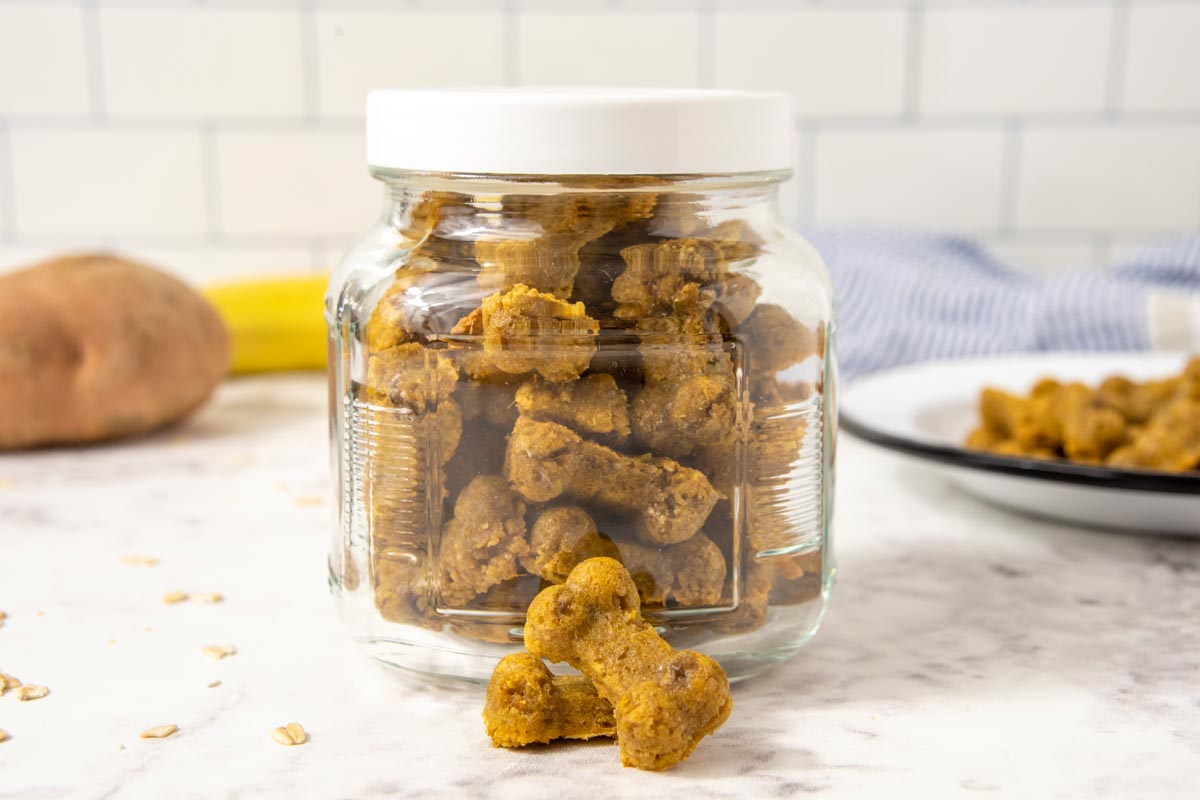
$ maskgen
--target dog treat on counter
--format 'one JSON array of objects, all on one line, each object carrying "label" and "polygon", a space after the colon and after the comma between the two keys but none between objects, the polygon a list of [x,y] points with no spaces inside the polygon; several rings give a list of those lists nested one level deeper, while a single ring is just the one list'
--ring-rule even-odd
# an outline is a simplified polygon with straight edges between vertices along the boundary
[{"label": "dog treat on counter", "polygon": [[594,558],[577,565],[564,584],[542,590],[529,607],[525,629],[526,648],[535,656],[570,664],[590,679],[600,696],[612,703],[622,764],[649,770],[665,770],[689,756],[701,739],[724,723],[733,707],[726,675],[714,659],[694,651],[673,649],[641,616],[638,589],[628,571],[616,559]]},{"label": "dog treat on counter", "polygon": [[534,377],[520,386],[515,395],[515,404],[520,413],[537,420],[558,422],[571,428],[581,434],[601,436],[612,444],[621,444],[631,433],[625,393],[618,387],[613,377],[604,373],[595,373],[570,383],[552,383]]},{"label": "dog treat on counter", "polygon": [[598,531],[594,519],[580,506],[558,506],[545,510],[535,522],[530,532],[530,552],[524,563],[531,572],[554,584],[564,583],[571,570],[579,563],[591,557],[618,557],[618,547],[609,539]]},{"label": "dog treat on counter", "polygon": [[673,460],[648,455],[630,456],[591,441],[584,440],[564,425],[520,417],[508,441],[505,460],[505,475],[517,491],[530,502],[546,502],[564,495],[582,503],[638,515],[638,534],[649,543],[668,544],[685,541],[700,529],[719,497],[704,475]]},{"label": "dog treat on counter", "polygon": [[497,665],[487,687],[483,714],[486,730],[494,745],[500,747],[520,747],[535,743],[546,743],[560,739],[585,739],[614,736],[616,729],[612,704],[600,695],[586,676],[554,676],[539,658],[525,651],[505,656]]},{"label": "dog treat on counter", "polygon": [[1104,464],[1117,467],[1182,472],[1200,468],[1200,357],[1193,357],[1178,376],[1138,383],[1120,376],[1109,377],[1094,389],[1081,383],[1062,384],[1052,378],[1041,379],[1026,397],[988,387],[981,392],[979,405],[980,425],[967,436],[966,446],[1005,455],[1038,458],[1063,458],[1083,463]]},{"label": "dog treat on counter", "polygon": [[528,554],[525,521],[526,505],[501,476],[485,475],[474,479],[462,490],[454,506],[454,517],[445,524],[442,534],[440,556],[442,597],[452,606],[461,606],[493,586],[519,575],[518,561]]}]

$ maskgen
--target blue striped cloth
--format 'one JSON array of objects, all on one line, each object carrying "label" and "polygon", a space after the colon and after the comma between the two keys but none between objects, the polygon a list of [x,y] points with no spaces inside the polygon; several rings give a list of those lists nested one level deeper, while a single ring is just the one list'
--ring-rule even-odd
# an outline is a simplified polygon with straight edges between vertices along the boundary
[{"label": "blue striped cloth", "polygon": [[842,373],[847,377],[920,360],[1035,351],[1066,350],[1200,350],[1200,235],[1182,236],[1148,245],[1109,269],[1065,269],[1042,275],[1001,262],[978,243],[967,238],[914,231],[854,228],[813,228],[802,231],[827,261],[836,288],[839,308],[837,346]]}]

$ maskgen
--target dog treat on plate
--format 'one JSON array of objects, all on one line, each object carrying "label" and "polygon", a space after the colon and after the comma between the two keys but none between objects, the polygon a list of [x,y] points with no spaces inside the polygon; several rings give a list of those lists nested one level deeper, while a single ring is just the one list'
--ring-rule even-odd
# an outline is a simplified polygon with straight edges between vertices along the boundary
[{"label": "dog treat on plate", "polygon": [[613,705],[622,764],[650,770],[666,769],[689,756],[703,737],[717,729],[730,716],[732,700],[724,671],[713,659],[694,651],[673,649],[641,616],[638,589],[628,571],[617,560],[594,557],[574,568],[565,584],[544,589],[529,606],[525,631],[526,648],[534,655],[573,666],[590,679],[599,694]]},{"label": "dog treat on plate", "polygon": [[1095,389],[1080,383],[1063,384],[1052,378],[1041,379],[1026,397],[987,387],[980,394],[980,425],[967,436],[966,446],[1003,455],[1042,458],[1063,458],[1083,463],[1178,472],[1200,469],[1200,361],[1200,357],[1193,357],[1178,376],[1138,383],[1120,376],[1109,377]]},{"label": "dog treat on plate", "polygon": [[539,658],[527,652],[509,654],[499,661],[487,686],[483,716],[487,732],[494,745],[500,747],[520,747],[535,743],[546,743],[560,739],[588,739],[598,737],[611,737],[616,733],[612,703],[600,696],[590,680],[584,676],[554,676]]}]

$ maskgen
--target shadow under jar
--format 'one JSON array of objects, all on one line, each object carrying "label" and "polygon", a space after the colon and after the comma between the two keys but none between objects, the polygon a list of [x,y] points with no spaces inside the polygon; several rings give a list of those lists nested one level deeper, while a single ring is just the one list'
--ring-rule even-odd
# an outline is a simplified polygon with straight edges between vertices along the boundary
[{"label": "shadow under jar", "polygon": [[329,560],[332,588],[350,634],[373,656],[395,666],[441,676],[485,681],[499,658],[520,648],[525,609],[540,588],[561,581],[579,560],[600,555],[621,559],[639,587],[644,614],[673,645],[709,652],[736,681],[789,657],[812,636],[821,620],[833,574],[829,535],[836,421],[832,288],[819,255],[778,219],[777,195],[791,159],[791,110],[787,98],[775,95],[676,91],[428,92],[382,91],[368,101],[368,161],[386,190],[383,215],[346,258],[331,282],[326,311],[330,334],[331,431],[338,495],[338,520]]}]

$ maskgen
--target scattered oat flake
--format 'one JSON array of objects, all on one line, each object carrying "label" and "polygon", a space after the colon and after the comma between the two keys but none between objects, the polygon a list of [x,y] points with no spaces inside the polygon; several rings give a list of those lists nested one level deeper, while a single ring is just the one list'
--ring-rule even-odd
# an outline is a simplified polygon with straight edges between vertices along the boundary
[{"label": "scattered oat flake", "polygon": [[0,673],[0,695],[2,695],[9,690],[19,688],[22,684],[22,682],[14,676],[7,674]]},{"label": "scattered oat flake", "polygon": [[319,496],[309,495],[303,495],[296,497],[294,501],[297,506],[308,507],[320,506],[324,504],[324,498]]},{"label": "scattered oat flake", "polygon": [[141,555],[123,555],[119,557],[121,563],[128,566],[143,567],[151,567],[159,564],[159,559],[153,557]]},{"label": "scattered oat flake", "polygon": [[224,598],[222,594],[213,592],[207,593],[193,593],[189,595],[188,599],[193,602],[212,604],[224,602]]},{"label": "scattered oat flake", "polygon": [[168,737],[177,732],[179,728],[174,724],[167,724],[150,728],[140,733],[140,738],[147,739],[159,739]]},{"label": "scattered oat flake", "polygon": [[207,684],[207,688],[214,688],[218,687],[223,683],[219,680],[214,680]]},{"label": "scattered oat flake", "polygon": [[6,741],[11,737],[6,730],[0,729],[0,742]]},{"label": "scattered oat flake", "polygon": [[16,691],[17,700],[22,701],[30,701],[46,697],[49,692],[48,688],[44,686],[30,684],[26,684],[19,687]]},{"label": "scattered oat flake", "polygon": [[36,612],[35,610],[35,616],[40,617],[38,618],[43,617],[45,616],[45,612],[41,610],[37,610]]},{"label": "scattered oat flake", "polygon": [[189,595],[182,591],[177,590],[166,593],[162,599],[165,604],[177,604],[185,601],[189,599]]},{"label": "scattered oat flake", "polygon": [[237,652],[235,647],[222,645],[207,645],[200,650],[203,654],[213,659],[220,660]]},{"label": "scattered oat flake", "polygon": [[271,733],[272,738],[277,742],[283,745],[288,746],[300,745],[308,742],[308,736],[306,732],[299,723],[292,722],[284,726],[275,728]]}]

